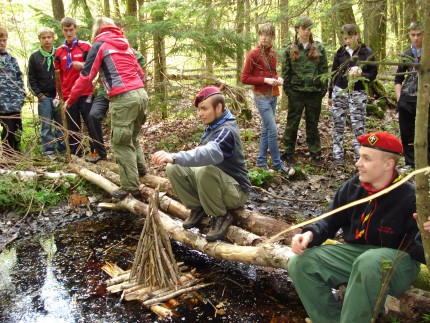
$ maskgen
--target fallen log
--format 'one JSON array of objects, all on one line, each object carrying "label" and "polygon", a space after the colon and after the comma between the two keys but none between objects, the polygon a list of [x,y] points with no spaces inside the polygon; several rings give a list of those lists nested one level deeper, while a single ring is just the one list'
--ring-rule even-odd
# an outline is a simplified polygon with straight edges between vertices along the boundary
[{"label": "fallen log", "polygon": [[[286,269],[288,263],[289,257],[293,254],[290,248],[276,244],[262,244],[257,247],[253,246],[243,246],[235,245],[220,241],[214,242],[208,242],[202,235],[196,234],[182,228],[182,226],[179,222],[174,220],[165,213],[160,211],[160,221],[172,238],[193,249],[198,250],[210,256],[221,259],[237,262]],[[99,186],[108,192],[118,188],[118,186],[112,183],[103,177],[82,167],[70,165],[74,172],[91,182]],[[148,206],[130,195],[117,203],[118,206],[135,214],[144,217],[148,214]]]},{"label": "fallen log", "polygon": [[[255,245],[261,241],[256,236],[267,237],[272,236],[281,231],[283,231],[290,227],[291,225],[283,221],[275,219],[271,217],[265,216],[257,212],[252,211],[242,208],[235,210],[235,219],[234,224],[239,227],[255,234],[255,238],[247,237],[251,240],[246,244]],[[164,211],[183,220],[189,216],[190,211],[177,201],[177,197],[173,191],[169,180],[158,176],[148,174],[140,178],[140,182],[147,185],[140,191],[146,200],[153,194],[153,190],[160,186],[160,208]],[[118,166],[105,161],[99,165],[87,163],[81,159],[74,159],[75,163],[105,177],[114,183],[119,184]],[[282,236],[279,240],[284,240],[289,242],[294,234],[299,233],[301,229],[293,230]],[[234,234],[241,234],[239,231]]]}]

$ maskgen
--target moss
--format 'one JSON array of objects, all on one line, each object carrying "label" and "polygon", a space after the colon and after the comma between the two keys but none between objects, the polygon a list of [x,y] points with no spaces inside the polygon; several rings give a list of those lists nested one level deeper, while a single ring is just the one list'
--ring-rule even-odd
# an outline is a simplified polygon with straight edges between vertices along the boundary
[{"label": "moss", "polygon": [[384,116],[384,111],[377,105],[373,103],[368,103],[366,107],[368,117],[369,116],[374,116],[378,118],[378,119],[382,119]]},{"label": "moss", "polygon": [[428,291],[430,291],[430,275],[429,270],[426,265],[422,264],[421,263],[420,271],[416,280],[413,285],[417,288]]}]

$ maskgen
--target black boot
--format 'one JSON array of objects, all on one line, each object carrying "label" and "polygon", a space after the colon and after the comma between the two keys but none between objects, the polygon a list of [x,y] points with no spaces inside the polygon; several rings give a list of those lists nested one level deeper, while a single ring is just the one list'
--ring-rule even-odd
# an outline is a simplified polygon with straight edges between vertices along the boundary
[{"label": "black boot", "polygon": [[206,236],[206,240],[210,242],[212,242],[222,238],[225,234],[228,228],[233,222],[233,215],[228,212],[227,214],[223,216],[213,217],[211,221],[211,226],[209,231]]},{"label": "black boot", "polygon": [[183,226],[184,229],[189,229],[198,225],[202,220],[205,215],[206,217],[206,215],[203,208],[201,207],[197,207],[199,208],[192,209],[190,213],[190,216],[184,221]]}]

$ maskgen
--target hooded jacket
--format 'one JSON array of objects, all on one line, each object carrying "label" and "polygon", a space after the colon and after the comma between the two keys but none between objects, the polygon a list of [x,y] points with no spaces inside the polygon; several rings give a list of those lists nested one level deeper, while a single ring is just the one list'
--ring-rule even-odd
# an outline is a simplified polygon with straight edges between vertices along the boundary
[{"label": "hooded jacket", "polygon": [[1,54],[3,59],[0,60],[0,114],[20,113],[21,109],[24,104],[25,94],[24,90],[23,75],[19,67],[17,60],[7,52],[2,54]]},{"label": "hooded jacket", "polygon": [[[398,84],[402,85],[401,93],[399,101],[413,102],[417,102],[418,88],[418,72],[416,67],[398,66],[396,73],[395,80],[394,78],[395,84]],[[414,55],[410,47],[403,53],[401,57],[403,62],[414,62]],[[415,58],[419,64],[421,56]],[[409,72],[412,74],[404,75],[405,72]]]},{"label": "hooded jacket", "polygon": [[264,78],[277,78],[278,76],[276,69],[277,61],[276,54],[275,50],[271,47],[262,48],[258,45],[248,53],[242,73],[241,80],[243,84],[253,85],[253,91],[265,95],[269,94],[272,95],[272,86],[264,82]]},{"label": "hooded jacket", "polygon": [[70,105],[77,101],[80,95],[87,88],[92,85],[92,81],[98,73],[105,89],[106,89],[109,98],[121,94],[144,87],[144,74],[136,58],[134,50],[129,46],[128,42],[120,28],[115,26],[102,26],[99,33],[95,38],[95,42],[91,48],[80,75],[73,88],[68,100],[68,104]]},{"label": "hooded jacket", "polygon": [[[409,181],[393,190],[371,201],[344,210],[304,228],[301,232],[312,231],[313,239],[308,248],[319,245],[329,238],[334,238],[335,234],[342,228],[345,243],[368,245],[404,250],[409,253],[412,258],[425,264],[424,252],[420,234],[416,220],[412,217],[416,210],[415,188]],[[334,209],[360,199],[376,193],[371,191],[369,184],[359,182],[358,175],[343,184],[336,194],[330,209]],[[401,177],[395,172],[390,185],[398,181]]]},{"label": "hooded jacket", "polygon": [[[345,45],[339,48],[334,57],[332,68],[334,75],[330,82],[329,95],[331,99],[334,86],[337,86],[345,90],[348,86],[348,79],[346,75],[350,67],[357,66],[357,61],[375,61],[374,55],[371,49],[364,44],[359,44],[359,46],[353,53],[352,58],[346,49]],[[376,65],[365,65],[360,68],[362,68],[362,76],[371,81],[375,80],[378,72]],[[354,85],[353,91],[363,91],[366,90],[362,81],[357,81]]]}]

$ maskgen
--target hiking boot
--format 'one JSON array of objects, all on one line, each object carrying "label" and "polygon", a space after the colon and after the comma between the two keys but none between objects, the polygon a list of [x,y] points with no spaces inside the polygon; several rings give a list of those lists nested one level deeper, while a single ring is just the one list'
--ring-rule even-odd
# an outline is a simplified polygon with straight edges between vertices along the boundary
[{"label": "hiking boot", "polygon": [[120,199],[122,199],[126,197],[130,194],[134,197],[140,197],[140,190],[138,189],[128,191],[130,190],[128,190],[118,189],[111,192],[111,196]]},{"label": "hiking boot", "polygon": [[321,156],[316,154],[311,156],[311,161],[313,165],[317,167],[321,167]]},{"label": "hiking boot", "polygon": [[277,171],[282,173],[285,177],[289,177],[294,175],[295,173],[295,172],[294,168],[289,166],[286,164],[282,166],[283,167],[277,170]]},{"label": "hiking boot", "polygon": [[233,215],[228,212],[227,213],[227,214],[223,216],[213,217],[212,216],[210,229],[206,235],[206,239],[208,242],[212,242],[222,238],[225,234],[228,228],[233,222]]},{"label": "hiking boot", "polygon": [[85,161],[93,163],[97,163],[100,160],[105,160],[107,159],[106,156],[100,156],[96,150],[95,152],[93,152],[90,156],[85,158]]},{"label": "hiking boot", "polygon": [[183,223],[183,225],[182,225],[184,229],[189,229],[198,225],[206,215],[203,208],[201,207],[197,207],[199,208],[192,209],[190,213],[190,215]]},{"label": "hiking boot", "polygon": [[57,157],[53,154],[47,154],[43,155],[44,157],[50,160],[55,160],[56,158]]},{"label": "hiking boot", "polygon": [[138,173],[139,177],[142,177],[146,175],[147,173],[146,168],[144,167],[140,169],[138,169]]}]

